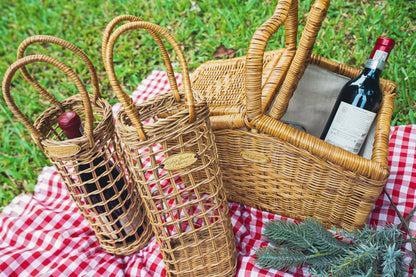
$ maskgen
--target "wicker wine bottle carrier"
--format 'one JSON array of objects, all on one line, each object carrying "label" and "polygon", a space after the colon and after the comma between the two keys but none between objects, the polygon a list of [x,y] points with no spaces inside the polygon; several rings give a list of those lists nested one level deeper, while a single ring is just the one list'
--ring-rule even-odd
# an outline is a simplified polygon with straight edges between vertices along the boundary
[{"label": "wicker wine bottle carrier", "polygon": [[[135,182],[127,163],[121,144],[115,129],[115,124],[111,106],[100,94],[97,75],[94,67],[86,55],[74,45],[61,39],[49,36],[33,36],[23,41],[18,50],[18,60],[10,66],[5,74],[3,82],[3,93],[8,106],[16,117],[29,129],[36,144],[41,148],[57,170],[77,206],[94,231],[99,243],[107,252],[118,255],[128,255],[138,251],[147,244],[153,234],[149,220],[142,200],[136,188]],[[47,63],[65,72],[74,82],[80,93],[59,101],[42,87],[26,70],[26,66],[38,62]],[[34,124],[26,117],[16,105],[10,93],[12,78],[19,69],[36,90],[40,92],[53,106],[47,109],[35,120]],[[93,94],[89,94],[79,77],[74,73],[70,67],[51,57],[44,55],[32,55],[24,57],[25,48],[34,42],[44,42],[57,44],[74,52],[81,57],[88,67],[93,88]],[[84,132],[82,137],[67,139],[58,124],[58,117],[67,110],[75,111],[82,119]]]},{"label": "wicker wine bottle carrier", "polygon": [[[233,201],[299,220],[311,217],[318,219],[327,227],[333,226],[353,230],[363,227],[389,175],[387,158],[390,124],[397,84],[382,79],[383,101],[374,126],[360,155],[356,155],[318,139],[342,86],[350,79],[358,75],[360,71],[316,55],[311,55],[312,46],[329,6],[329,0],[317,0],[310,11],[295,54],[289,65],[279,65],[280,60],[270,65],[270,60],[277,58],[290,50],[282,49],[265,52],[268,40],[284,21],[290,19],[290,12],[297,4],[297,0],[289,1],[279,1],[275,14],[254,33],[246,57],[217,61],[210,61],[200,66],[192,75],[192,85],[199,94],[196,99],[207,99],[211,110],[211,117],[218,150],[224,185],[228,200]],[[272,82],[277,85],[278,95],[274,98],[269,96]],[[303,126],[307,132],[293,126]]]},{"label": "wicker wine bottle carrier", "polygon": [[[123,24],[110,35],[114,26],[114,21],[110,23],[103,40],[104,64],[114,91],[124,108],[117,116],[117,124],[121,138],[127,150],[129,160],[137,178],[141,193],[145,201],[161,253],[169,276],[235,276],[237,263],[235,240],[218,161],[217,151],[209,120],[209,111],[206,102],[194,102],[189,79],[187,65],[182,52],[174,38],[164,29],[157,25],[132,18],[124,18],[132,22]],[[144,103],[135,105],[130,97],[122,89],[115,74],[113,62],[114,45],[121,34],[134,29],[144,29],[151,33],[160,48],[168,71],[172,92],[159,95]],[[169,57],[158,34],[165,38],[171,44],[179,59],[184,80],[184,94],[179,94]]]}]

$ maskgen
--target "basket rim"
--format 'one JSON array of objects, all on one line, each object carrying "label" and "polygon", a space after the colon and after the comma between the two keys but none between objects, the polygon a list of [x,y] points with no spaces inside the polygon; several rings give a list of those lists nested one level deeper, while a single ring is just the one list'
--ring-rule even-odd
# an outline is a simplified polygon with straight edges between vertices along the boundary
[{"label": "basket rim", "polygon": [[[112,107],[108,101],[101,97],[97,98],[93,95],[89,93],[89,97],[91,101],[91,105],[93,112],[99,110],[103,111],[103,116],[101,120],[97,122],[96,126],[93,130],[93,137],[96,141],[100,135],[101,135],[107,124],[114,124],[114,118],[112,112]],[[82,137],[70,139],[66,139],[61,141],[48,138],[46,138],[43,132],[44,137],[39,142],[45,147],[54,147],[70,145],[80,145],[83,150],[85,146],[89,145],[89,141],[85,133],[84,133]],[[49,113],[56,113],[61,112],[59,108],[55,106],[52,106],[42,112],[42,114],[37,117],[34,122],[34,126],[38,128],[42,120],[46,120],[49,119],[45,116]],[[76,94],[65,99],[59,102],[64,106],[72,106],[71,101],[78,102],[82,105],[82,100],[80,94]]]},{"label": "basket rim", "polygon": [[[152,130],[161,129],[169,125],[182,123],[184,124],[188,123],[192,127],[194,124],[199,125],[201,121],[207,120],[209,116],[209,108],[206,101],[199,101],[194,104],[195,110],[195,122],[189,123],[189,118],[190,114],[188,109],[185,108],[173,114],[165,114],[162,119],[154,123],[149,123],[143,124],[143,129],[147,133],[151,133]],[[135,109],[141,114],[143,113],[159,107],[163,107],[163,104],[169,101],[173,104],[168,107],[165,106],[164,109],[180,108],[186,106],[186,103],[176,101],[171,93],[167,92],[158,95],[145,102],[141,103],[135,105]],[[136,129],[133,125],[129,116],[125,109],[121,109],[116,116],[116,124],[122,137],[124,133],[136,134],[138,138]],[[151,119],[141,115],[141,120],[144,121]],[[180,96],[182,99],[186,96],[181,93]],[[155,139],[149,138],[149,143]],[[172,134],[176,134],[175,130]],[[142,141],[146,143],[146,140]],[[163,115],[162,111],[161,115]]]}]

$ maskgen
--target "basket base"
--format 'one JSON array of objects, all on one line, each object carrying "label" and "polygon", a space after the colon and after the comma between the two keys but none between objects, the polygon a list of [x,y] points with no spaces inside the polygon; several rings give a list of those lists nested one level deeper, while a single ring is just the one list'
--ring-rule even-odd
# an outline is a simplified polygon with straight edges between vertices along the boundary
[{"label": "basket base", "polygon": [[[234,236],[227,236],[224,231],[220,226],[217,230],[208,229],[186,234],[182,238],[182,243],[179,240],[172,244],[173,250],[171,254],[172,260],[165,259],[165,263],[167,267],[169,276],[235,276],[237,267],[236,250]],[[226,229],[233,230],[228,228]]]}]

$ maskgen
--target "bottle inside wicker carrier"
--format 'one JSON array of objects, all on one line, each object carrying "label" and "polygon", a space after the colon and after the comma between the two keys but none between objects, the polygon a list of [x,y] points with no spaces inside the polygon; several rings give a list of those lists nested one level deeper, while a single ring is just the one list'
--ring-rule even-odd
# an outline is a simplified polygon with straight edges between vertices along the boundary
[{"label": "bottle inside wicker carrier", "polygon": [[[111,235],[113,239],[118,239],[127,236],[126,242],[131,242],[135,240],[134,230],[136,230],[139,223],[137,219],[133,218],[135,212],[130,210],[130,212],[126,214],[131,204],[131,199],[126,199],[128,196],[128,191],[125,189],[122,191],[125,184],[123,176],[120,176],[120,170],[111,160],[106,161],[105,155],[95,157],[91,163],[81,163],[76,167],[79,173],[79,177],[100,221],[105,222],[105,227],[110,234],[117,230],[110,227],[115,225],[121,232]],[[75,111],[66,111],[59,117],[58,122],[60,127],[69,139],[81,137],[83,132],[81,117]],[[109,200],[122,190],[121,197],[125,201],[120,207],[120,202],[117,198]],[[139,236],[144,230],[141,225],[137,231]],[[111,170],[107,174],[106,166],[106,162]],[[112,186],[107,188],[108,184],[115,180]],[[110,216],[102,215],[111,211]],[[84,189],[78,188],[82,191]],[[103,188],[105,189],[100,193]],[[106,205],[108,208],[106,211]]]}]

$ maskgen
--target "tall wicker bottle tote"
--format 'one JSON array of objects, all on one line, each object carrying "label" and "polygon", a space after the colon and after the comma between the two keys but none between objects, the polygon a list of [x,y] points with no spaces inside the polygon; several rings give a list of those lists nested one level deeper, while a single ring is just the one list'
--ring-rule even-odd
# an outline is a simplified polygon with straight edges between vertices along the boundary
[{"label": "tall wicker bottle tote", "polygon": [[[283,83],[268,115],[262,94],[263,65],[268,53],[263,52],[272,33],[262,31],[276,26],[267,27],[267,22],[253,36],[246,59],[245,89],[247,100],[241,116],[236,120],[234,115],[217,117],[217,126],[222,128],[214,132],[218,149],[224,183],[228,199],[237,202],[300,220],[310,217],[318,219],[327,227],[335,226],[350,229],[354,229],[363,227],[389,175],[387,159],[390,123],[396,91],[396,83],[381,79],[381,85],[384,93],[383,102],[378,115],[375,133],[370,137],[374,142],[369,144],[370,154],[366,157],[359,156],[332,145],[317,138],[334,103],[338,92],[348,79],[358,75],[360,71],[312,54],[310,58],[296,52]],[[283,122],[285,120],[301,122],[310,120],[310,125],[305,126],[309,133],[294,128]],[[321,5],[314,6],[308,18],[315,12],[322,13]],[[308,39],[309,33],[305,28],[299,44]],[[316,107],[310,110],[314,98],[318,99]],[[226,128],[243,126],[248,130]],[[329,4],[328,0],[319,4]],[[332,103],[326,99],[333,98]],[[302,76],[295,73],[302,72]]]},{"label": "tall wicker bottle tote", "polygon": [[[29,129],[36,144],[42,149],[58,171],[74,201],[94,231],[102,247],[110,253],[121,255],[128,255],[137,251],[146,245],[153,233],[143,203],[138,193],[132,176],[122,151],[120,140],[115,131],[114,119],[112,114],[111,105],[101,97],[98,85],[98,79],[93,65],[84,53],[75,46],[61,39],[48,36],[35,36],[25,40],[19,47],[18,60],[10,66],[4,77],[3,84],[3,92],[7,103],[14,115]],[[80,94],[72,96],[62,101],[58,101],[54,96],[49,93],[26,72],[26,65],[37,62],[42,62],[50,64],[64,71],[75,83]],[[35,42],[46,42],[58,44],[77,53],[87,65],[89,69],[93,86],[93,95],[88,94],[81,80],[68,66],[57,60],[43,55],[34,55],[23,57],[26,47]],[[44,111],[36,120],[34,124],[19,110],[10,94],[11,79],[20,68],[26,78],[53,106]],[[83,120],[84,135],[78,138],[67,139],[58,125],[58,118],[65,110],[72,110],[79,114]]]},{"label": "tall wicker bottle tote", "polygon": [[[124,24],[113,32],[103,47],[105,49],[104,62],[112,86],[124,109],[117,115],[117,122],[121,137],[126,147],[130,163],[134,171],[152,223],[154,232],[169,276],[235,276],[237,263],[235,240],[217,158],[217,152],[210,124],[208,107],[205,102],[194,103],[186,64],[182,51],[172,36],[164,29],[155,24],[139,21]],[[113,64],[113,48],[120,35],[133,29],[144,29],[152,33],[159,33],[172,45],[180,61],[184,82],[185,95],[179,94],[175,83],[171,82],[173,94],[161,94],[146,102],[135,106],[132,100],[122,89],[115,75]],[[166,64],[171,64],[168,56],[163,55]],[[175,78],[170,70],[170,81]]]}]

